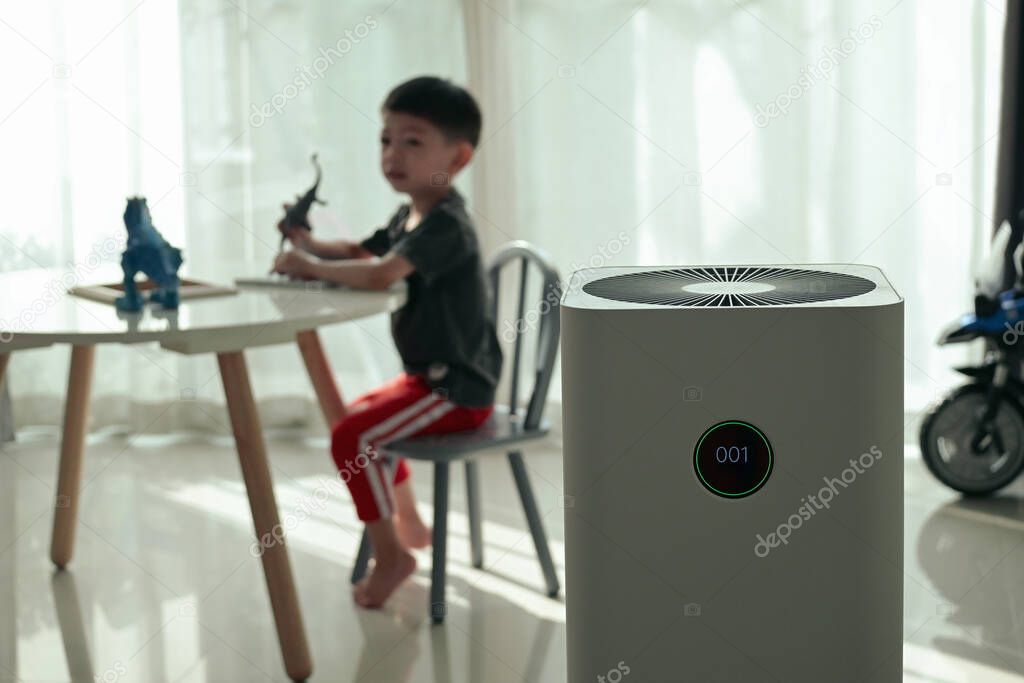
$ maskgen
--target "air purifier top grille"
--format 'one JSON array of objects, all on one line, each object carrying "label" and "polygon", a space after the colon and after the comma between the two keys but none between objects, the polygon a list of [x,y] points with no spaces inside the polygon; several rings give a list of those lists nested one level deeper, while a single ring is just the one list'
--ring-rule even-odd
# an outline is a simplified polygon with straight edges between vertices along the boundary
[{"label": "air purifier top grille", "polygon": [[[570,287],[562,304],[587,308],[616,307],[746,308],[803,305],[876,305],[899,302],[899,298],[880,270],[868,266],[832,265],[808,268],[767,265],[755,266],[704,266],[665,268],[603,268],[583,270],[574,275],[576,291]],[[593,298],[606,302],[618,302],[619,305],[608,306]]]}]

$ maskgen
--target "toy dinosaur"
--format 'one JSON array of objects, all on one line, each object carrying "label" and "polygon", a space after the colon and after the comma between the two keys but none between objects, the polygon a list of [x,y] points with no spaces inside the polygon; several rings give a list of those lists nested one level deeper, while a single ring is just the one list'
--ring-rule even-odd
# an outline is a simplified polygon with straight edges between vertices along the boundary
[{"label": "toy dinosaur", "polygon": [[145,301],[135,281],[135,275],[140,271],[156,285],[148,300],[160,304],[167,309],[177,309],[179,302],[179,280],[177,272],[183,261],[180,249],[171,246],[153,225],[147,201],[144,197],[133,197],[128,199],[123,218],[128,234],[127,245],[120,261],[123,272],[124,296],[115,299],[116,308],[123,311],[140,311]]},{"label": "toy dinosaur", "polygon": [[297,201],[286,210],[284,218],[278,224],[282,234],[281,243],[282,248],[290,230],[296,227],[311,231],[312,227],[308,220],[308,213],[314,203],[323,205],[327,203],[316,196],[321,180],[322,170],[318,161],[318,154],[314,153],[311,159],[316,171],[315,182]]}]

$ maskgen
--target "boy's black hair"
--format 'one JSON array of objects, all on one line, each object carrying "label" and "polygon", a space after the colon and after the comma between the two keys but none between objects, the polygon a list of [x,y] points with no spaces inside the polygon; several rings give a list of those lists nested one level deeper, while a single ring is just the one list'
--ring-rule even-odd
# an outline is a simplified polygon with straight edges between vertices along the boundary
[{"label": "boy's black hair", "polygon": [[382,106],[384,110],[417,116],[427,120],[439,128],[445,136],[451,140],[465,140],[475,148],[479,141],[482,119],[480,110],[475,100],[467,90],[444,79],[430,76],[424,76],[411,79],[395,87],[387,96]]}]

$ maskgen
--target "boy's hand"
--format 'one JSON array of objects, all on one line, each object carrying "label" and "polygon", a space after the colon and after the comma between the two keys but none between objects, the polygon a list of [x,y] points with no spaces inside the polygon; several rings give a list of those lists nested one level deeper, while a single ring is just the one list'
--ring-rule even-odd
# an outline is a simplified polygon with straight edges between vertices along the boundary
[{"label": "boy's hand", "polygon": [[308,230],[298,227],[294,227],[286,231],[282,231],[284,235],[295,248],[311,253],[314,251],[313,246],[313,239]]},{"label": "boy's hand", "polygon": [[283,274],[295,279],[313,279],[312,271],[314,263],[310,258],[303,253],[297,250],[289,250],[279,253],[275,259],[273,268],[273,272]]}]

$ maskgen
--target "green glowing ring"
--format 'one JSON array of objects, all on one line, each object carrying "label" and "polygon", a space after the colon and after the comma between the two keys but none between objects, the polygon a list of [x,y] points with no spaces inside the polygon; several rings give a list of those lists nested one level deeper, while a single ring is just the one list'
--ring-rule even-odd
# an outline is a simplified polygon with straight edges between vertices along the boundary
[{"label": "green glowing ring", "polygon": [[[718,423],[707,429],[701,436],[694,449],[694,467],[698,477],[703,486],[716,495],[729,498],[741,498],[751,495],[756,492],[765,484],[773,469],[774,460],[771,446],[768,440],[761,430],[749,423],[737,420],[731,420]],[[737,425],[751,430],[759,436],[766,446],[768,454],[768,466],[764,476],[756,485],[747,491],[740,493],[729,493],[718,490],[706,480],[700,469],[699,458],[700,448],[706,437],[716,430],[727,425]]]}]

